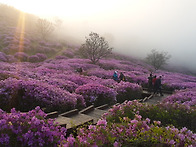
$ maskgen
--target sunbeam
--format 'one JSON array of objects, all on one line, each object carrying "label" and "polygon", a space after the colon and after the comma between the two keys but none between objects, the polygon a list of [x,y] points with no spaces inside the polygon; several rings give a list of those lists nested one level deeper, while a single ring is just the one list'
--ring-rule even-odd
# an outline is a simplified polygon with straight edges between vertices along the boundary
[{"label": "sunbeam", "polygon": [[18,51],[21,52],[24,50],[24,37],[25,31],[24,33],[25,27],[25,13],[21,12],[19,17],[18,22],[17,29],[20,30],[20,34],[19,37],[20,35],[19,42],[19,47]]}]

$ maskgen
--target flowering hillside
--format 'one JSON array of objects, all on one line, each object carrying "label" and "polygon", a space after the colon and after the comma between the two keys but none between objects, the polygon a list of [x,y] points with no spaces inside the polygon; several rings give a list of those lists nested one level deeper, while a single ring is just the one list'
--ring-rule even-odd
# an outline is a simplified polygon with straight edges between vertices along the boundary
[{"label": "flowering hillside", "polygon": [[[97,106],[105,103],[112,104],[116,102],[122,102],[125,100],[132,100],[141,98],[142,89],[147,83],[147,78],[150,72],[141,62],[116,59],[101,59],[99,64],[93,65],[88,59],[72,58],[67,57],[65,58],[60,58],[50,59],[40,62],[14,62],[10,63],[3,61],[1,62],[0,71],[0,98],[2,103],[0,105],[1,109],[13,113],[12,106],[21,111],[29,111],[33,109],[37,106],[44,107],[48,112],[56,110],[62,112],[76,108],[80,109],[91,104],[97,105]],[[149,113],[145,114],[143,113],[148,112],[141,107],[138,111],[137,117],[126,118],[131,112],[136,110],[129,108],[124,110],[130,110],[129,113],[123,112],[119,123],[115,122],[109,120],[115,120],[120,118],[108,113],[108,120],[101,120],[94,126],[89,126],[88,130],[82,129],[78,131],[78,136],[75,138],[72,136],[54,143],[65,145],[63,146],[76,146],[85,145],[83,146],[95,145],[100,146],[105,145],[109,146],[138,145],[168,145],[181,146],[195,145],[195,134],[189,130],[195,131],[194,122],[190,124],[179,124],[179,119],[175,120],[176,115],[183,119],[187,118],[187,122],[191,122],[195,115],[195,108],[191,108],[194,113],[183,111],[183,114],[173,110],[169,115],[163,114],[165,107],[158,113],[160,106],[157,109],[153,108]],[[194,89],[196,78],[178,73],[172,73],[165,71],[158,71],[156,75],[163,75],[163,80],[164,88],[169,89],[182,89],[164,100],[162,105],[169,107],[170,111],[172,107],[171,104],[176,103],[181,103],[189,107],[195,105]],[[123,72],[126,77],[127,81],[116,82],[112,78],[113,73],[116,69],[118,72]],[[9,143],[11,136],[7,134],[0,127],[0,132],[3,133],[1,144],[5,145]],[[77,72],[77,68],[82,68],[83,72],[81,73]],[[97,138],[94,136],[100,136],[101,142],[97,142]],[[39,142],[32,139],[32,144],[36,144]],[[175,127],[166,126],[172,123]],[[88,142],[88,137],[91,137],[91,142]],[[42,146],[45,140],[38,145]],[[159,125],[159,120],[164,125]],[[165,120],[173,120],[173,121],[165,122]],[[110,115],[115,118],[109,119]],[[14,120],[9,120],[12,124]],[[180,107],[174,110],[182,109]],[[158,115],[155,118],[154,113]],[[132,104],[132,106],[136,106],[136,104]],[[130,134],[126,134],[129,130]],[[158,131],[160,134],[154,133]],[[144,139],[148,136],[148,140]],[[183,142],[184,138],[187,142]],[[186,128],[181,127],[186,125]],[[115,111],[116,107],[112,109]],[[143,133],[141,135],[141,129]],[[25,143],[29,143],[27,140]]]},{"label": "flowering hillside", "polygon": [[[195,127],[196,106],[196,77],[183,74],[159,70],[152,74],[159,76],[162,75],[163,88],[167,90],[175,90],[173,95],[171,95],[155,106],[142,104],[134,99],[142,99],[143,87],[147,86],[147,78],[153,69],[153,67],[139,60],[114,53],[110,57],[102,59],[96,64],[92,64],[90,60],[79,58],[77,51],[79,47],[53,40],[43,41],[39,38],[36,38],[33,33],[27,32],[12,25],[10,26],[0,22],[0,115],[0,146],[101,146],[191,146],[196,146],[196,125]],[[93,105],[98,106],[105,104],[112,105],[116,103],[122,104],[115,106],[106,114],[100,119],[96,125],[91,125],[87,128],[81,128],[78,132],[76,137],[70,136],[66,138],[66,129],[54,124],[54,120],[46,119],[46,112],[50,112],[54,111],[63,112],[77,108],[79,110],[93,104]],[[126,81],[114,81],[112,77],[115,70],[119,76],[121,72],[126,76]]]}]

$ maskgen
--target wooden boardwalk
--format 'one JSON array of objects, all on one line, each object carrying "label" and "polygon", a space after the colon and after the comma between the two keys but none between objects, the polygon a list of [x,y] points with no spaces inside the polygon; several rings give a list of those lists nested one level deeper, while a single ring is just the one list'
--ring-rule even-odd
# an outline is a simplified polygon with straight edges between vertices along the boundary
[{"label": "wooden boardwalk", "polygon": [[[60,125],[62,126],[66,126],[67,130],[68,129],[79,126],[83,124],[87,124],[89,123],[96,124],[99,119],[100,119],[102,115],[108,111],[109,107],[108,105],[102,105],[102,107],[96,107],[95,109],[93,105],[90,106],[80,111],[75,111],[75,113],[74,114],[72,110],[67,112],[66,111],[66,115],[64,114],[59,114],[55,121],[56,122]],[[103,108],[104,106],[104,110]],[[77,110],[76,108],[75,110]]]},{"label": "wooden boardwalk", "polygon": [[[106,104],[98,107],[95,107],[92,105],[82,110],[75,109],[64,113],[59,114],[57,111],[53,112],[47,114],[47,118],[53,118],[57,119],[54,121],[58,123],[58,125],[68,128],[67,129],[67,135],[74,132],[73,130],[77,130],[75,129],[85,124],[96,124],[103,114],[108,112],[108,110],[112,107]],[[163,99],[170,95],[171,94],[164,93],[164,96],[158,96],[160,95],[154,96],[146,91],[143,91],[143,96],[144,98],[139,100],[140,102],[145,103],[152,104],[156,104],[158,103]]]},{"label": "wooden boardwalk", "polygon": [[93,105],[90,106],[80,111],[79,111],[76,109],[60,114],[57,113],[59,112],[54,112],[48,113],[47,118],[55,118],[55,122],[59,125],[67,128],[67,136],[72,133],[76,132],[75,130],[79,127],[83,125],[96,124],[99,119],[100,119],[102,115],[108,111],[110,107],[106,104],[95,108]]}]

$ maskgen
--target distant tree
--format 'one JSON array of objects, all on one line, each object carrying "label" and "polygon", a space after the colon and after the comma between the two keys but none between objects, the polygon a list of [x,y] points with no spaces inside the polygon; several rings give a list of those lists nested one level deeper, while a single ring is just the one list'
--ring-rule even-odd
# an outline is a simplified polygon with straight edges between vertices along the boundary
[{"label": "distant tree", "polygon": [[55,28],[53,23],[45,19],[43,19],[39,18],[37,21],[37,27],[38,31],[43,39],[46,40],[46,38],[54,31],[54,27]]},{"label": "distant tree", "polygon": [[154,49],[150,51],[152,52],[151,53],[147,55],[146,60],[146,62],[152,65],[155,69],[156,70],[160,69],[163,65],[167,64],[167,62],[171,57],[172,56],[167,53],[169,52],[160,52],[155,49]]},{"label": "distant tree", "polygon": [[55,17],[54,18],[54,25],[57,29],[58,28],[63,24],[63,20],[59,19],[61,18]]},{"label": "distant tree", "polygon": [[108,43],[104,38],[99,36],[99,34],[92,32],[89,34],[89,38],[86,37],[86,42],[80,46],[82,47],[79,48],[79,52],[82,57],[87,58],[91,60],[93,64],[95,64],[102,58],[107,56],[112,53],[112,48],[110,48]]}]

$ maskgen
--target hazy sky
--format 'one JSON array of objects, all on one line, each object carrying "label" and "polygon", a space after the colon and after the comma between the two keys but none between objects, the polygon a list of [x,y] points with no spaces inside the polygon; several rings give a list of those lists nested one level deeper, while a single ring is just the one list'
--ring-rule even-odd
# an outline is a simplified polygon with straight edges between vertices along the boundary
[{"label": "hazy sky", "polygon": [[66,28],[62,28],[61,33],[68,34],[84,42],[86,36],[92,31],[96,32],[106,37],[110,43],[115,49],[122,53],[137,56],[143,58],[149,53],[151,49],[156,49],[167,52],[172,55],[171,63],[182,63],[196,68],[196,0],[68,0],[0,0],[0,2],[5,2],[27,12],[42,16],[57,16],[63,20],[63,24]]}]

